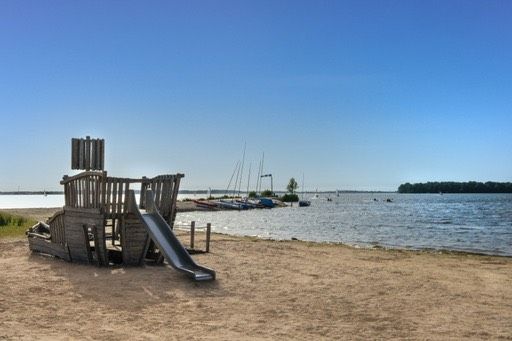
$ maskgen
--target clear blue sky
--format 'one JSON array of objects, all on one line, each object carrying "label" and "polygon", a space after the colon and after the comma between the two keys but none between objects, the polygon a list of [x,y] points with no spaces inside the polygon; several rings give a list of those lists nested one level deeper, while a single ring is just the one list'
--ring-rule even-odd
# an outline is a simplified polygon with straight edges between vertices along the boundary
[{"label": "clear blue sky", "polygon": [[58,182],[63,174],[70,174],[70,138],[89,136],[106,138],[106,167],[111,175],[136,177],[178,172],[186,173],[182,189],[224,188],[247,141],[247,163],[252,162],[253,175],[261,154],[265,152],[265,171],[273,173],[277,190],[285,187],[290,176],[300,180],[304,172],[307,189],[358,189],[395,190],[401,182],[446,181],[512,181],[512,1],[131,1],[13,1],[0,2],[0,103],[2,140],[0,190],[33,189],[60,189]]}]

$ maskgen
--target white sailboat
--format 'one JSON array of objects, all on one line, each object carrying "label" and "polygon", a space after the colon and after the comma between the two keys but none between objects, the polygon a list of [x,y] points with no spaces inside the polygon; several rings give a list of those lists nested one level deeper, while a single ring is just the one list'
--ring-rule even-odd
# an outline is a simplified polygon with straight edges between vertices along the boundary
[{"label": "white sailboat", "polygon": [[304,200],[304,175],[303,173],[302,186],[302,196],[301,194],[302,199],[300,200],[299,201],[299,207],[307,207],[311,205],[311,202],[307,200]]}]

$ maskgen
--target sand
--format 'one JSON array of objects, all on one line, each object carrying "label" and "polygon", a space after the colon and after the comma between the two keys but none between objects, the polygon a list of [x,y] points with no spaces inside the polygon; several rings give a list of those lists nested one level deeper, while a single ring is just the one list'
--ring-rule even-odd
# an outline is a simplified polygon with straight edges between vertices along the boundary
[{"label": "sand", "polygon": [[377,249],[359,249],[342,245],[310,243],[298,241],[275,241],[220,235],[213,235],[210,254],[193,255],[197,262],[215,269],[218,279],[214,282],[196,284],[167,266],[123,267],[102,268],[69,263],[29,252],[26,239],[0,240],[0,339],[34,339],[65,340],[69,339],[138,340],[211,339],[215,340],[262,339],[284,340],[357,339],[512,339],[512,258],[483,256],[454,253],[419,252]]}]

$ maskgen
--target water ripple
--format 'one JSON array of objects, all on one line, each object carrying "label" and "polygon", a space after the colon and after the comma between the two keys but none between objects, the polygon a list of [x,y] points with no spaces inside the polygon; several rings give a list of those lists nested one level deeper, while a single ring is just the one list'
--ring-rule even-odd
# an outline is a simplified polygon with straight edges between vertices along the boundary
[{"label": "water ripple", "polygon": [[[296,238],[309,241],[338,242],[363,246],[377,245],[387,247],[422,249],[443,249],[512,256],[512,194],[447,194],[443,195],[381,194],[344,194],[330,202],[322,199],[313,201],[311,206],[306,208],[292,207],[269,210],[210,212],[192,212],[178,214],[177,220],[187,222],[194,220],[202,223],[211,222],[215,231],[243,235],[257,235],[266,238],[285,239]],[[392,198],[392,203],[385,202],[385,198]]]}]

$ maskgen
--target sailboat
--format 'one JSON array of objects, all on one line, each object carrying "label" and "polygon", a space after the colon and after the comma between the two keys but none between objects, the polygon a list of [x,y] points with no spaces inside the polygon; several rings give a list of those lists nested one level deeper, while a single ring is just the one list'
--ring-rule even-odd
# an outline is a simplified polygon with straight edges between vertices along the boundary
[{"label": "sailboat", "polygon": [[303,199],[299,200],[299,207],[307,207],[311,205],[311,202],[307,200],[304,200],[304,175],[303,173],[302,186],[302,198]]}]

